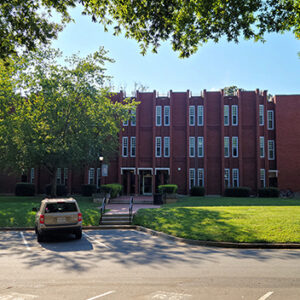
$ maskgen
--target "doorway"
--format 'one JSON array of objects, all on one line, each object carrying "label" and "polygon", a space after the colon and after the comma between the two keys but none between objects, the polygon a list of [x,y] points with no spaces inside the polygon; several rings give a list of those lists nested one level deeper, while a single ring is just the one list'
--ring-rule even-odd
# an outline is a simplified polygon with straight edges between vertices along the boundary
[{"label": "doorway", "polygon": [[140,193],[143,195],[152,195],[152,181],[153,177],[150,170],[142,170],[140,173]]}]

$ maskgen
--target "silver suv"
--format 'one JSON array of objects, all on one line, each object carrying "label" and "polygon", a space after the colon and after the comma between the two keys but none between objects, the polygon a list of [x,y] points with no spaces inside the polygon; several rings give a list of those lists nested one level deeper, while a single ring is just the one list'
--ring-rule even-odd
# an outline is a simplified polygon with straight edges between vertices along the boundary
[{"label": "silver suv", "polygon": [[82,235],[82,215],[80,211],[79,207],[75,199],[71,198],[65,199],[45,199],[41,201],[40,209],[32,209],[37,211],[35,218],[35,230],[37,237],[38,242],[44,241],[46,234],[52,232],[62,232],[71,233],[75,234],[76,239],[81,239]]}]

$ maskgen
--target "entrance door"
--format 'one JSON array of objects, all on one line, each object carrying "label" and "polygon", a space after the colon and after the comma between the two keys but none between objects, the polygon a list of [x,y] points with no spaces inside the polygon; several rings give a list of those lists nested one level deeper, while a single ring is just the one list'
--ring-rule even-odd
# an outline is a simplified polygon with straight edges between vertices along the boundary
[{"label": "entrance door", "polygon": [[148,174],[147,175],[143,175],[142,180],[142,189],[143,195],[151,195],[152,193],[152,175]]}]

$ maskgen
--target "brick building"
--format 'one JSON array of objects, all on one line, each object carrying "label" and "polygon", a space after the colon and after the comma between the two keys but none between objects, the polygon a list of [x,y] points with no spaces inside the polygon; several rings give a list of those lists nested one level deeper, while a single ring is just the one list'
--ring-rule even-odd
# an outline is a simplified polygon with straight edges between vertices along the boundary
[{"label": "brick building", "polygon": [[[177,183],[179,193],[187,194],[192,185],[204,186],[207,194],[222,194],[227,186],[247,186],[254,190],[262,187],[277,186],[281,189],[290,188],[294,191],[300,191],[300,95],[276,96],[268,101],[266,91],[238,91],[236,96],[227,96],[222,92],[208,92],[204,90],[199,96],[194,96],[189,92],[171,92],[163,98],[155,92],[136,92],[136,100],[140,102],[135,114],[130,121],[123,124],[123,129],[119,137],[119,155],[107,164],[102,164],[102,173],[99,165],[86,167],[72,172],[63,168],[59,169],[57,179],[59,183],[65,183],[71,192],[79,192],[82,183],[99,184],[118,182],[123,185],[125,194],[142,194],[149,195],[155,193],[158,185],[168,183]],[[33,170],[28,175],[28,181],[35,182],[38,192],[42,192],[49,177],[41,170]],[[1,176],[0,182],[7,181],[4,185],[0,183],[0,192],[13,192],[14,183],[21,180]],[[124,95],[120,93],[114,96],[114,101],[123,101]]]}]

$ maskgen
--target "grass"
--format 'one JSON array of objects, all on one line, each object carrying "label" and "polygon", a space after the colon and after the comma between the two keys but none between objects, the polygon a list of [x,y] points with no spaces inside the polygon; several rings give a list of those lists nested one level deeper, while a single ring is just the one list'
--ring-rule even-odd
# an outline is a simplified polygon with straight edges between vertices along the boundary
[{"label": "grass", "polygon": [[[33,207],[38,207],[43,197],[17,197],[11,196],[7,197],[1,196],[0,199],[0,227],[34,227],[34,222],[35,212],[31,211]],[[93,203],[91,197],[75,197],[78,203],[83,216],[83,225],[86,226],[94,225],[98,225],[99,219],[99,203]]]},{"label": "grass", "polygon": [[260,198],[254,198],[190,197],[173,204],[165,205],[158,209],[147,209],[139,210],[134,219],[135,224],[140,225],[176,236],[190,239],[212,241],[245,242],[270,242],[268,243],[283,242],[300,243],[300,199]]}]

